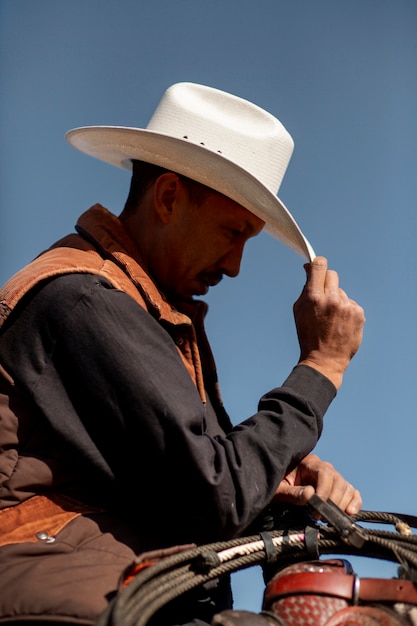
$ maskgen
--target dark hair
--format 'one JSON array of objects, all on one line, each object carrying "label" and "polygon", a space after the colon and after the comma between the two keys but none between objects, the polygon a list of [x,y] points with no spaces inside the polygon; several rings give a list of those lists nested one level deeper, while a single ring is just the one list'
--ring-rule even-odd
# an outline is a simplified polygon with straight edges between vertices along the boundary
[{"label": "dark hair", "polygon": [[[138,206],[146,192],[158,177],[165,173],[172,171],[153,164],[137,160],[132,160],[132,175],[129,193],[124,208],[124,213],[130,213]],[[186,188],[191,201],[197,205],[202,204],[207,197],[213,190],[202,184],[189,178],[175,172],[178,177]]]}]

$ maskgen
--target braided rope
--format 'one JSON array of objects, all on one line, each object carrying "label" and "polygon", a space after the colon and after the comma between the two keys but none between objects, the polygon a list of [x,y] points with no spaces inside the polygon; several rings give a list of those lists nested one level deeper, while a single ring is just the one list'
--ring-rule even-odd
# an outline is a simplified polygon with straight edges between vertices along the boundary
[{"label": "braided rope", "polygon": [[[265,564],[268,557],[264,541],[257,535],[240,538],[225,542],[218,542],[191,549],[163,559],[159,563],[140,572],[131,583],[117,595],[97,622],[95,626],[145,626],[157,611],[174,599],[211,580],[252,566]],[[413,535],[410,527],[417,528],[417,518],[393,513],[362,511],[352,518],[352,522],[367,522],[393,525],[397,532],[368,529],[364,530],[366,539],[365,544],[360,548],[348,544],[335,529],[325,523],[316,523],[318,554],[346,554],[370,557],[399,563],[411,579],[417,580],[417,535]],[[289,563],[311,559],[305,539],[305,533],[299,529],[293,530],[273,530],[268,532],[275,550],[274,558],[277,569]]]}]

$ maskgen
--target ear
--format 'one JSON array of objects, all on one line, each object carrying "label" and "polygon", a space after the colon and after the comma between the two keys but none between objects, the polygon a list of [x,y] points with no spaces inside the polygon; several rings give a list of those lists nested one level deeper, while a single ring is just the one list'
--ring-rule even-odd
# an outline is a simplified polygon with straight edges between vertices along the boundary
[{"label": "ear", "polygon": [[181,183],[178,177],[175,173],[169,172],[163,174],[157,178],[154,184],[153,197],[155,210],[161,221],[165,224],[169,223],[172,219],[175,208],[183,191]]}]

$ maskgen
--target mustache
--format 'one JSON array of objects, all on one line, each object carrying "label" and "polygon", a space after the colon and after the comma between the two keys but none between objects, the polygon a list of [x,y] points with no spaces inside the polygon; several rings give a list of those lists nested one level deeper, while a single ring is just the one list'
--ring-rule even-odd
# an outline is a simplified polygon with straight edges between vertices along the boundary
[{"label": "mustache", "polygon": [[205,283],[211,287],[216,285],[222,281],[223,277],[223,272],[219,271],[214,271],[210,272],[205,272],[199,275],[200,280],[201,280]]}]

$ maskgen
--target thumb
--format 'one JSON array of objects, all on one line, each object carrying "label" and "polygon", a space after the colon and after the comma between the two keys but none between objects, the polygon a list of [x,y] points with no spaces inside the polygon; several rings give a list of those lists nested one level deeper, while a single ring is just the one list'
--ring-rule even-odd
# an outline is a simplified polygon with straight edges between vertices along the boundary
[{"label": "thumb", "polygon": [[280,502],[285,502],[300,506],[306,505],[315,492],[314,487],[310,485],[306,486],[297,486],[285,484],[280,486],[278,498]]}]

